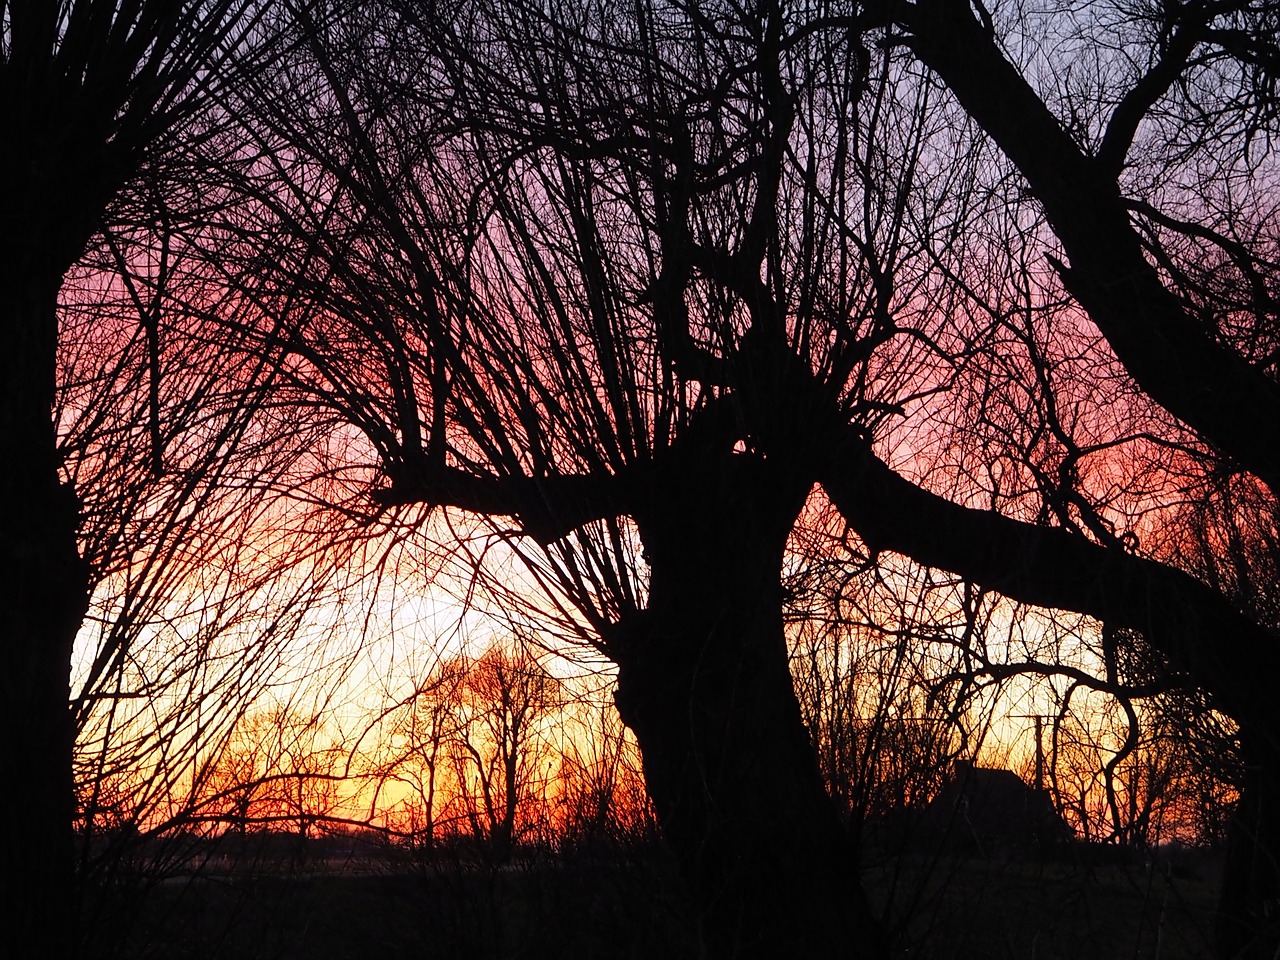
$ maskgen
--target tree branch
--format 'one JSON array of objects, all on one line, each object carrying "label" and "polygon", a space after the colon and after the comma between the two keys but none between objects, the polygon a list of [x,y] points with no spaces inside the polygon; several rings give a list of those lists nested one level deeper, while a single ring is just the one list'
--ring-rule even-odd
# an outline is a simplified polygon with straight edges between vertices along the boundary
[{"label": "tree branch", "polygon": [[501,476],[475,473],[448,466],[423,463],[392,472],[392,486],[373,491],[373,500],[387,507],[420,503],[432,506],[451,506],[481,515],[516,517],[525,533],[545,545],[594,520],[629,513],[635,492],[652,473],[653,465],[646,460],[616,473],[562,474],[535,478],[522,475]]},{"label": "tree branch", "polygon": [[1097,160],[1110,176],[1118,176],[1141,123],[1148,112],[1179,78],[1196,46],[1196,31],[1188,26],[1182,26],[1171,31],[1166,48],[1157,63],[1141,77],[1119,102],[1113,111],[1097,153]]},{"label": "tree branch", "polygon": [[392,486],[372,491],[372,499],[384,506],[416,504],[450,506],[486,516],[506,516],[518,519],[525,534],[546,545],[595,520],[636,513],[651,498],[662,473],[673,471],[679,475],[711,450],[729,451],[743,432],[734,395],[723,394],[702,404],[670,446],[647,459],[637,460],[612,473],[554,474],[543,476],[481,474],[420,459],[408,465],[387,465]]},{"label": "tree branch", "polygon": [[953,572],[1023,603],[1090,614],[1111,626],[1140,630],[1176,670],[1187,672],[1215,697],[1220,707],[1238,721],[1266,724],[1272,680],[1280,666],[1277,637],[1246,618],[1218,593],[1182,571],[1113,547],[1107,548],[1059,528],[1043,527],[1009,518],[992,511],[963,507],[911,483],[890,469],[850,427],[822,470],[821,483],[832,501],[870,549],[899,552],[922,564]]},{"label": "tree branch", "polygon": [[1280,387],[1205,331],[1149,265],[1110,170],[1079,148],[961,0],[922,0],[914,4],[894,4],[893,15],[909,32],[908,45],[945,82],[962,105],[1019,168],[1038,197],[1072,264],[1061,274],[1066,287],[1086,309],[1131,376],[1157,402],[1229,456],[1264,480],[1273,491],[1280,491]]}]

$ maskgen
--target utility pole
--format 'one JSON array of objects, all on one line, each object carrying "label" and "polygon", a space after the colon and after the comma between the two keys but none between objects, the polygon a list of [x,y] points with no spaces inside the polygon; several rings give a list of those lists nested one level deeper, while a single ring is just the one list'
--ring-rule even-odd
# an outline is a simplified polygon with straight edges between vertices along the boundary
[{"label": "utility pole", "polygon": [[1046,791],[1045,776],[1045,758],[1043,744],[1043,722],[1051,717],[1043,714],[1023,714],[1021,715],[1010,715],[1010,719],[1033,719],[1035,732],[1035,787],[1037,791]]},{"label": "utility pole", "polygon": [[1032,810],[1034,836],[1037,847],[1043,850],[1049,837],[1047,830],[1050,819],[1049,814],[1057,815],[1056,807],[1046,787],[1045,768],[1045,755],[1043,743],[1044,722],[1048,719],[1052,719],[1052,715],[1036,714],[1011,715],[1011,718],[1030,719],[1034,720],[1035,742],[1035,791],[1038,803],[1045,805],[1043,811]]}]

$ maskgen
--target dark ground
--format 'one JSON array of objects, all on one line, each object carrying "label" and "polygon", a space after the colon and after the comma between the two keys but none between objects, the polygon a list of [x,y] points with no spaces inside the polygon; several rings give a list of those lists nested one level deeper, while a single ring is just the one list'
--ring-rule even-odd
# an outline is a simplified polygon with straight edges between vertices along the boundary
[{"label": "dark ground", "polygon": [[[99,935],[87,954],[95,958],[172,958],[176,960],[331,960],[373,957],[421,957],[439,960],[525,960],[591,958],[697,958],[696,931],[670,863],[654,852],[617,859],[587,858],[494,871],[455,863],[353,876],[311,870],[297,876],[222,874],[151,885],[143,898],[135,885],[117,885],[100,900]],[[988,859],[903,857],[867,869],[866,882],[874,900],[894,919],[899,957],[938,960],[1065,960],[1069,959],[1182,960],[1208,958],[1213,894],[1212,865],[1197,858],[1179,862],[1085,863],[1077,856],[1046,862]]]}]

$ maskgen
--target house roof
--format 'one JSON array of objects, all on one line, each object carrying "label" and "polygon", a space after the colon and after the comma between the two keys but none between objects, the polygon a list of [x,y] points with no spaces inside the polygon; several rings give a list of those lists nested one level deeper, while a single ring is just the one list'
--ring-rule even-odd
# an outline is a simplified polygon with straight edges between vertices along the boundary
[{"label": "house roof", "polygon": [[925,811],[926,822],[933,830],[942,830],[956,840],[972,840],[982,844],[992,839],[1034,846],[1068,839],[1073,835],[1070,827],[1057,812],[1047,791],[1031,787],[1012,771],[1000,768],[986,768],[960,762],[952,778]]}]

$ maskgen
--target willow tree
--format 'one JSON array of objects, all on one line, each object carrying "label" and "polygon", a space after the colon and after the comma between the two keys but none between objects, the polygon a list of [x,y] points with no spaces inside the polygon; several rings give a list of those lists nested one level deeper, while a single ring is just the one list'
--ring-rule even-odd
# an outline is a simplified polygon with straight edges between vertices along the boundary
[{"label": "willow tree", "polygon": [[947,367],[919,223],[957,222],[967,214],[962,157],[929,174],[919,157],[936,122],[906,57],[866,51],[848,32],[811,31],[776,4],[758,10],[478,3],[445,14],[429,6],[382,4],[325,29],[303,23],[304,52],[272,72],[242,111],[256,140],[239,169],[250,197],[236,224],[244,237],[234,269],[253,275],[271,335],[288,353],[279,400],[336,425],[331,451],[366,469],[374,502],[418,518],[417,504],[480,516],[523,557],[581,637],[618,665],[617,708],[638,739],[655,811],[692,887],[708,946],[722,957],[881,950],[880,935],[858,883],[855,848],[825,790],[790,682],[780,579],[788,538],[830,455],[832,435],[870,436],[923,388],[915,371]]},{"label": "willow tree", "polygon": [[[830,486],[856,528],[882,545],[956,571],[1033,603],[1085,611],[1150,643],[1167,668],[1200,688],[1239,725],[1238,744],[1246,772],[1222,894],[1218,935],[1222,955],[1273,956],[1280,935],[1269,907],[1280,890],[1280,824],[1273,813],[1280,786],[1280,730],[1269,690],[1275,667],[1276,494],[1280,489],[1280,386],[1277,382],[1278,288],[1274,138],[1280,130],[1278,15],[1274,4],[1223,2],[1104,6],[1040,14],[944,0],[866,5],[859,21],[924,64],[1014,167],[1050,228],[1058,248],[1039,258],[1109,348],[1108,366],[1121,371],[1143,402],[1160,408],[1173,425],[1161,432],[1183,449],[1177,469],[1166,472],[1158,499],[1176,501],[1179,487],[1198,503],[1193,524],[1154,537],[1131,517],[1118,524],[1093,499],[1084,510],[1113,521],[1099,529],[1043,531],[963,510],[906,488],[864,453],[862,480],[846,466]],[[1057,486],[1076,495],[1083,484],[1068,471]]]},{"label": "willow tree", "polygon": [[[1275,634],[1245,557],[1234,574],[1207,549],[1189,564],[1174,490],[1212,501],[1215,476],[1254,477],[1261,491],[1242,556],[1258,553],[1274,516],[1274,261],[1259,145],[1273,129],[1274,44],[1266,9],[1224,2],[1085,15],[972,12],[960,2],[825,4],[541,4],[479,0],[451,5],[377,4],[324,29],[301,18],[302,54],[268,78],[242,111],[255,142],[239,169],[251,197],[237,222],[243,267],[256,274],[270,342],[287,344],[286,376],[299,412],[335,425],[329,452],[366,471],[372,501],[415,518],[420,505],[487,518],[591,643],[618,665],[617,707],[639,741],[656,812],[694,890],[708,940],[722,956],[879,949],[878,935],[852,869],[855,852],[825,795],[788,674],[779,575],[790,536],[816,486],[841,510],[868,560],[892,550],[1025,603],[1086,613],[1104,623],[1102,688],[1126,695],[1191,686],[1236,721],[1261,760],[1249,792],[1270,778]],[[1260,936],[1275,870],[1255,876],[1240,930]],[[1071,41],[1040,57],[1033,39],[1050,27]],[[1200,186],[1213,205],[1187,205]]]},{"label": "willow tree", "polygon": [[[0,764],[6,783],[2,812],[10,831],[4,847],[4,874],[15,879],[3,904],[14,942],[40,943],[51,956],[66,956],[75,942],[72,822],[75,810],[71,764],[75,721],[68,702],[72,647],[99,573],[81,549],[82,503],[94,494],[77,486],[68,464],[85,451],[75,443],[107,445],[103,436],[78,435],[72,445],[60,442],[60,431],[95,425],[77,418],[74,401],[54,418],[56,404],[88,389],[59,380],[73,365],[59,364],[87,344],[74,341],[82,318],[61,327],[59,305],[64,278],[95,240],[141,172],[190,130],[185,125],[229,73],[233,49],[243,55],[257,32],[253,5],[243,0],[115,3],[92,0],[8,0],[0,4],[0,162],[5,188],[0,204],[0,291],[6,336],[0,368],[0,439],[11,464],[0,482],[0,541],[6,573],[1,601],[6,666],[0,697],[0,719],[5,729]],[[146,409],[148,392],[131,393],[124,379],[113,383],[118,404]],[[155,438],[174,435],[167,425],[155,424]],[[124,351],[130,332],[125,329],[114,346]],[[88,553],[104,544],[84,544]]]}]

